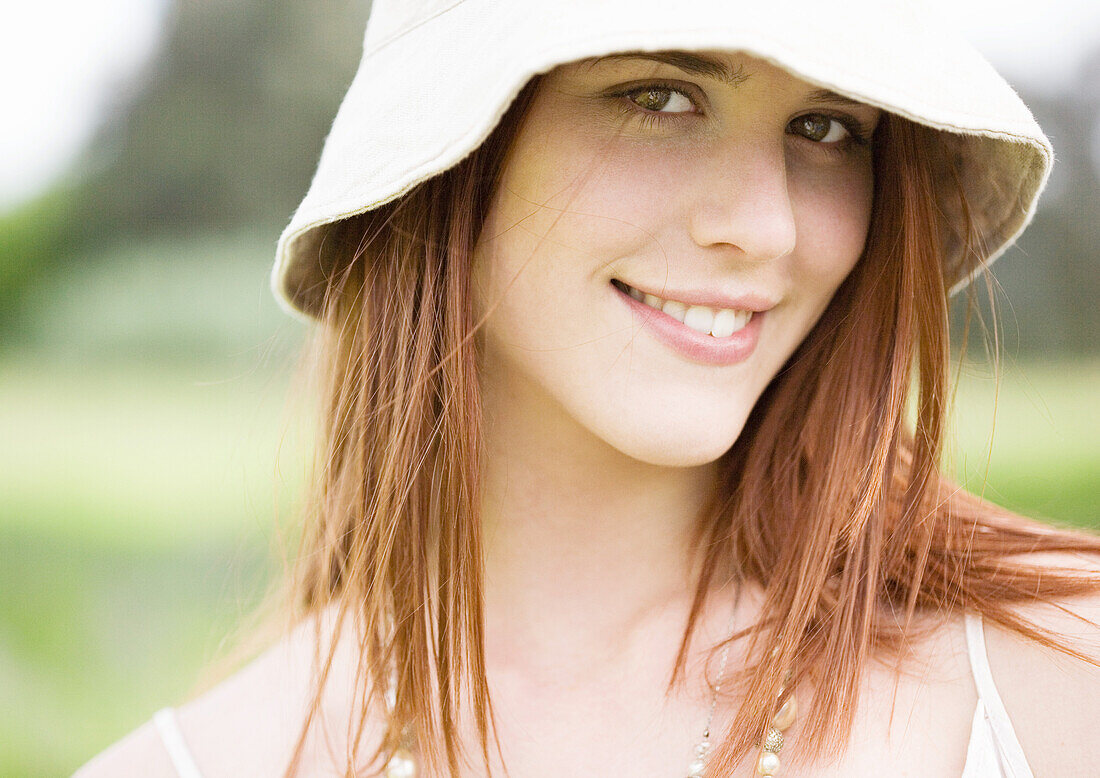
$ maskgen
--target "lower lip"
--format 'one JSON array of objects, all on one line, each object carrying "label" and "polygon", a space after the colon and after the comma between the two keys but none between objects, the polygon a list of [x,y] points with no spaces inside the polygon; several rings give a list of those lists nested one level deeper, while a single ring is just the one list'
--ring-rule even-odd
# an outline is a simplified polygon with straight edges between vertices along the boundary
[{"label": "lower lip", "polygon": [[611,288],[641,319],[644,326],[656,338],[696,362],[712,365],[732,365],[746,360],[756,347],[763,318],[766,312],[760,311],[754,312],[749,322],[745,327],[728,337],[719,338],[696,331],[669,315],[647,305],[611,284]]}]

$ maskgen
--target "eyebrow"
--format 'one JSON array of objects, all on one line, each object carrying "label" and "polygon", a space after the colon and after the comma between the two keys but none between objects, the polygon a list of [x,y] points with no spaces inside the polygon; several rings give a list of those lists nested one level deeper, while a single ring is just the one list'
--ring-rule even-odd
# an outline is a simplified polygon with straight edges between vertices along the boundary
[{"label": "eyebrow", "polygon": [[[720,60],[706,56],[684,51],[669,50],[656,52],[640,51],[621,52],[583,60],[588,67],[592,67],[602,62],[634,59],[649,60],[671,65],[688,73],[713,79],[734,88],[738,87],[750,78],[749,74],[744,73],[741,65],[734,70]],[[828,89],[816,89],[806,96],[807,101],[815,103],[832,103],[854,107],[868,105]]]}]

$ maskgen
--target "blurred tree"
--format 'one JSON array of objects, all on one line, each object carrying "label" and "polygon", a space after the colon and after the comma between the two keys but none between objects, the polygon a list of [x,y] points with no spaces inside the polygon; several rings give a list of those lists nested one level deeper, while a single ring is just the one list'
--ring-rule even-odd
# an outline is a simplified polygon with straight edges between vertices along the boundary
[{"label": "blurred tree", "polygon": [[119,93],[117,104],[78,165],[76,175],[38,200],[0,218],[0,326],[9,334],[18,329],[18,301],[29,284],[41,282],[93,246],[140,241],[152,236],[261,224],[276,232],[287,221],[309,183],[327,130],[358,63],[368,0],[324,0],[307,4],[293,0],[177,0],[170,11],[163,49],[135,94]]},{"label": "blurred tree", "polygon": [[[1021,94],[1054,144],[1056,162],[1036,216],[1018,243],[993,265],[994,276],[1003,291],[995,301],[1008,352],[1096,353],[1100,337],[1100,309],[1094,303],[1100,294],[1100,161],[1097,156],[1100,127],[1100,48],[1085,63],[1068,89],[1053,94],[1033,93]],[[982,303],[983,316],[989,321],[989,306]]]},{"label": "blurred tree", "polygon": [[73,227],[74,194],[68,186],[57,186],[45,194],[0,217],[0,330],[4,336],[0,338],[0,349],[26,333],[20,331],[21,320],[18,314],[16,303],[24,291],[50,268],[56,266],[58,258],[67,252],[65,237]]},{"label": "blurred tree", "polygon": [[314,4],[291,0],[185,0],[176,4],[165,51],[149,76],[145,92],[125,117],[106,128],[93,148],[93,174],[83,191],[90,237],[146,234],[197,226],[223,227],[287,220],[309,182],[325,135],[358,61],[367,9],[365,0],[328,0]]}]

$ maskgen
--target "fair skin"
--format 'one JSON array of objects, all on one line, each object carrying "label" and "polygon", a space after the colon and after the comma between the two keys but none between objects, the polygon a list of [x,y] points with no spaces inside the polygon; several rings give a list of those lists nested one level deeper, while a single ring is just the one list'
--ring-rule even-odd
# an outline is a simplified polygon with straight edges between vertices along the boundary
[{"label": "fair skin", "polygon": [[[473,266],[480,309],[490,312],[481,336],[487,456],[484,474],[486,661],[500,737],[511,775],[527,778],[574,775],[595,767],[604,776],[682,776],[709,708],[700,660],[729,627],[729,598],[723,590],[706,613],[688,666],[690,683],[669,696],[663,694],[688,611],[692,586],[687,536],[721,455],[736,441],[759,395],[814,324],[860,255],[868,227],[873,183],[869,148],[851,142],[845,124],[874,129],[878,110],[818,96],[816,88],[759,59],[730,53],[702,52],[739,77],[728,82],[648,59],[617,59],[563,66],[549,74],[512,149]],[[797,761],[798,722],[791,731],[787,776],[959,776],[976,700],[957,619],[916,647],[914,669],[898,678],[892,668],[869,663],[852,743],[839,762],[810,765]],[[304,703],[310,646],[301,633],[290,637],[225,684],[181,709],[181,724],[205,776],[275,774],[296,736],[294,713]],[[1084,774],[1100,755],[1086,724],[1100,717],[1098,671],[1079,662],[1051,662],[1051,654],[989,627],[991,666],[1036,775]],[[666,290],[753,294],[768,303],[754,350],[734,364],[702,364],[658,339],[611,284],[614,278],[660,296]],[[173,774],[154,732],[146,725],[80,776]],[[347,714],[353,651],[347,646],[323,711],[338,756]],[[746,591],[733,622],[739,628],[758,618],[759,592]],[[315,736],[303,774],[333,776]],[[1036,616],[1069,635],[1082,633],[1068,618],[1041,613]],[[1077,610],[1096,620],[1100,605],[1084,601]],[[468,720],[461,733],[473,752],[473,731]],[[742,647],[733,646],[730,668],[743,661]],[[720,731],[729,711],[719,709],[713,729]],[[753,775],[748,762],[735,775]]]}]

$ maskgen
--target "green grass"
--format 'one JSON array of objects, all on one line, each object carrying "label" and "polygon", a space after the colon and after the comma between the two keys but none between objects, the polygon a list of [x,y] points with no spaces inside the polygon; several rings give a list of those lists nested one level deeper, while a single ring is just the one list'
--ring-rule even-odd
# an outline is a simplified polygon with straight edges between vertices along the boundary
[{"label": "green grass", "polygon": [[[283,431],[283,384],[257,375],[231,375],[223,368],[116,367],[97,373],[87,369],[74,373],[63,367],[11,362],[0,367],[0,439],[14,443],[0,448],[0,490],[4,495],[2,521],[5,527],[66,540],[74,535],[116,547],[175,547],[181,544],[225,542],[245,529],[266,531],[273,504],[277,464],[291,480],[302,477],[302,461],[291,458],[300,446],[289,428]],[[276,458],[281,444],[285,448],[281,463]]]},{"label": "green grass", "polygon": [[[63,775],[147,719],[157,707],[180,699],[241,611],[269,579],[268,546],[277,486],[281,516],[293,507],[305,469],[303,436],[284,431],[285,376],[223,363],[201,368],[181,361],[139,365],[118,362],[96,368],[63,360],[25,359],[0,364],[0,586],[0,683],[10,702],[0,709],[0,776]],[[999,397],[992,456],[987,454],[992,421],[993,385],[973,368],[965,374],[958,395],[958,470],[971,488],[1021,512],[1082,526],[1097,526],[1096,505],[1100,486],[1100,428],[1092,400],[1100,380],[1100,362],[1018,366],[1008,370]]]},{"label": "green grass", "polygon": [[999,392],[988,368],[968,367],[962,371],[954,423],[956,435],[953,470],[971,492],[982,493],[987,499],[1024,514],[1058,523],[1100,529],[1100,413],[1096,406],[1097,389],[1100,385],[1100,359],[1016,365],[1006,361]]},{"label": "green grass", "polygon": [[158,705],[183,698],[191,688],[204,661],[214,656],[220,640],[268,577],[258,542],[217,546],[141,550],[84,542],[77,535],[66,541],[29,532],[0,531],[0,589],[6,594],[0,613],[0,682],[7,703],[0,710],[0,776],[66,776],[82,763],[146,719]]},{"label": "green grass", "polygon": [[285,381],[256,373],[237,374],[224,367],[113,367],[94,372],[48,362],[7,362],[0,371],[0,549],[0,685],[19,702],[0,709],[0,776],[64,775],[149,716],[153,706],[182,698],[239,614],[261,592],[270,572],[270,534],[277,501],[282,516],[293,507],[305,470],[304,447],[283,419]]}]

